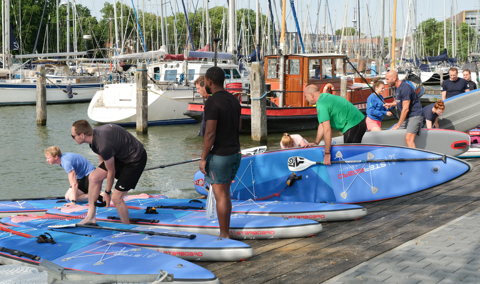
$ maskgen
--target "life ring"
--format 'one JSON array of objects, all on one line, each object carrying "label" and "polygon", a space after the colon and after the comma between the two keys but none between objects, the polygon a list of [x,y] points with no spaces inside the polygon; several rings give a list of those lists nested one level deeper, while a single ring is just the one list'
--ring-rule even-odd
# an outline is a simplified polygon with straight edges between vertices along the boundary
[{"label": "life ring", "polygon": [[330,93],[334,95],[335,95],[336,91],[335,93],[335,89],[334,87],[331,83],[327,83],[324,87],[322,93]]}]

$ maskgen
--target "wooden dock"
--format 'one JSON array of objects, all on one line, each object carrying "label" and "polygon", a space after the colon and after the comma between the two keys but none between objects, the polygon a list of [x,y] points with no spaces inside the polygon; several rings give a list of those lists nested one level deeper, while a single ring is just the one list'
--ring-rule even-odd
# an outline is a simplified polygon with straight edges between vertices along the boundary
[{"label": "wooden dock", "polygon": [[196,263],[215,273],[223,283],[321,283],[358,265],[365,261],[405,243],[447,223],[479,207],[480,203],[480,194],[477,178],[480,172],[480,159],[468,159],[473,167],[472,171],[454,180],[420,192],[401,197],[381,201],[359,204],[368,209],[368,215],[358,221],[322,223],[323,231],[313,237],[307,238],[271,240],[246,240],[245,242],[254,248],[255,256],[244,262],[218,262]]}]

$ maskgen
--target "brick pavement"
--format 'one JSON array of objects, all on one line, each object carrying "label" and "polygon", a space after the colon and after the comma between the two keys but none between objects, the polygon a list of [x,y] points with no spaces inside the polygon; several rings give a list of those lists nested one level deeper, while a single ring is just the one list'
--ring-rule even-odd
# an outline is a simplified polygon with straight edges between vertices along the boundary
[{"label": "brick pavement", "polygon": [[323,283],[327,284],[340,283],[404,283],[480,283],[480,208],[452,221],[445,225],[361,264]]}]

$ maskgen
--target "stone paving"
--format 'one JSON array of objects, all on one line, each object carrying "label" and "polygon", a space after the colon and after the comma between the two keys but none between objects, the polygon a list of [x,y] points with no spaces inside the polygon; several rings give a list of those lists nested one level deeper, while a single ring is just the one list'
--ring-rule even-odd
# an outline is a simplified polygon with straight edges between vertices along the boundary
[{"label": "stone paving", "polygon": [[417,283],[480,283],[480,208],[426,234],[378,256],[355,267],[325,282],[325,284],[342,283],[400,283],[404,284]]}]

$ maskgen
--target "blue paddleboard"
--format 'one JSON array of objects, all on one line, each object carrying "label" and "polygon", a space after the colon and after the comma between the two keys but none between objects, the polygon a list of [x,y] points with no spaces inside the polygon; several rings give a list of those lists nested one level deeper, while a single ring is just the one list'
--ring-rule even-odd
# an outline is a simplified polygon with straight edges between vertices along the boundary
[{"label": "blue paddleboard", "polygon": [[[230,224],[230,237],[236,239],[257,239],[288,238],[305,237],[317,234],[321,231],[322,225],[316,221],[301,219],[294,219],[237,214],[232,214]],[[218,219],[207,220],[204,212],[181,210],[176,210],[164,209],[156,210],[156,214],[146,214],[144,210],[129,209],[129,213],[130,221],[145,226],[153,226],[169,230],[178,230],[211,235],[218,236],[219,230]],[[73,208],[50,209],[46,213],[46,217],[54,217],[69,218],[71,217],[84,218],[88,210],[86,206],[77,206]],[[116,208],[102,208],[97,210],[96,220],[103,221],[120,222]]]},{"label": "blue paddleboard", "polygon": [[[0,200],[0,217],[8,216],[14,214],[37,214],[42,215],[49,209],[57,207],[62,207],[69,202],[62,197],[46,197],[44,198],[16,199]],[[128,195],[125,197],[125,201],[139,199],[151,198],[152,196],[147,194],[143,194],[133,195]],[[156,199],[165,198],[165,196],[161,195],[154,195]],[[76,204],[86,204],[86,202],[79,202]],[[110,206],[114,206],[112,202]]]},{"label": "blue paddleboard", "polygon": [[[58,219],[49,219],[33,215],[20,215],[16,216],[3,218],[0,222],[5,225],[14,226],[28,227],[45,230],[52,230],[56,231],[90,236],[110,241],[120,242],[147,248],[189,260],[194,261],[237,261],[244,260],[253,256],[253,249],[243,242],[201,234],[194,234],[180,231],[166,230],[160,228],[129,225],[119,223],[103,222],[97,222],[99,228],[81,227],[75,227],[75,224],[79,223],[81,219],[68,220]],[[157,235],[148,235],[149,232],[158,233]],[[101,229],[101,227],[108,228],[114,230]],[[141,231],[144,233],[137,233],[132,231]],[[53,225],[58,228],[48,228]],[[117,232],[113,229],[119,229]]]},{"label": "blue paddleboard", "polygon": [[[350,204],[322,203],[287,201],[276,201],[232,200],[232,214],[243,214],[258,215],[280,217],[285,217],[297,219],[310,219],[318,221],[339,221],[354,220],[362,217],[367,214],[367,210],[361,206]],[[167,209],[196,210],[204,211],[206,207],[206,199],[159,199],[151,198],[149,199],[127,201],[127,206],[132,209],[146,209],[150,207],[158,209]]]},{"label": "blue paddleboard", "polygon": [[[250,199],[274,201],[330,202],[347,203],[355,203],[372,201],[396,197],[409,194],[447,182],[464,174],[471,170],[471,165],[459,159],[424,150],[395,146],[367,144],[334,145],[331,150],[332,161],[344,162],[327,166],[320,164],[312,165],[301,171],[290,171],[289,166],[289,159],[293,166],[302,166],[289,158],[302,157],[314,162],[323,162],[324,147],[297,148],[268,152],[254,156],[243,157],[234,182],[231,186],[230,193],[232,199],[246,200]],[[293,183],[288,187],[287,182],[294,172],[296,176]],[[368,162],[385,158],[387,162]],[[402,161],[402,159],[421,159],[414,161]]]},{"label": "blue paddleboard", "polygon": [[[160,270],[166,271],[173,278],[173,282],[180,282],[219,283],[217,277],[206,269],[182,259],[147,249],[122,243],[84,236],[52,231],[48,231],[24,227],[2,227],[0,233],[0,264],[16,264],[37,266],[44,260],[48,260],[68,270],[98,274],[98,280],[102,280],[101,275],[114,275],[121,282],[122,277],[137,275],[139,281],[143,277],[149,277],[150,282],[154,281]],[[46,242],[42,243],[37,242],[37,238],[41,235],[45,236],[44,240],[49,238],[47,232],[55,243]]]}]

